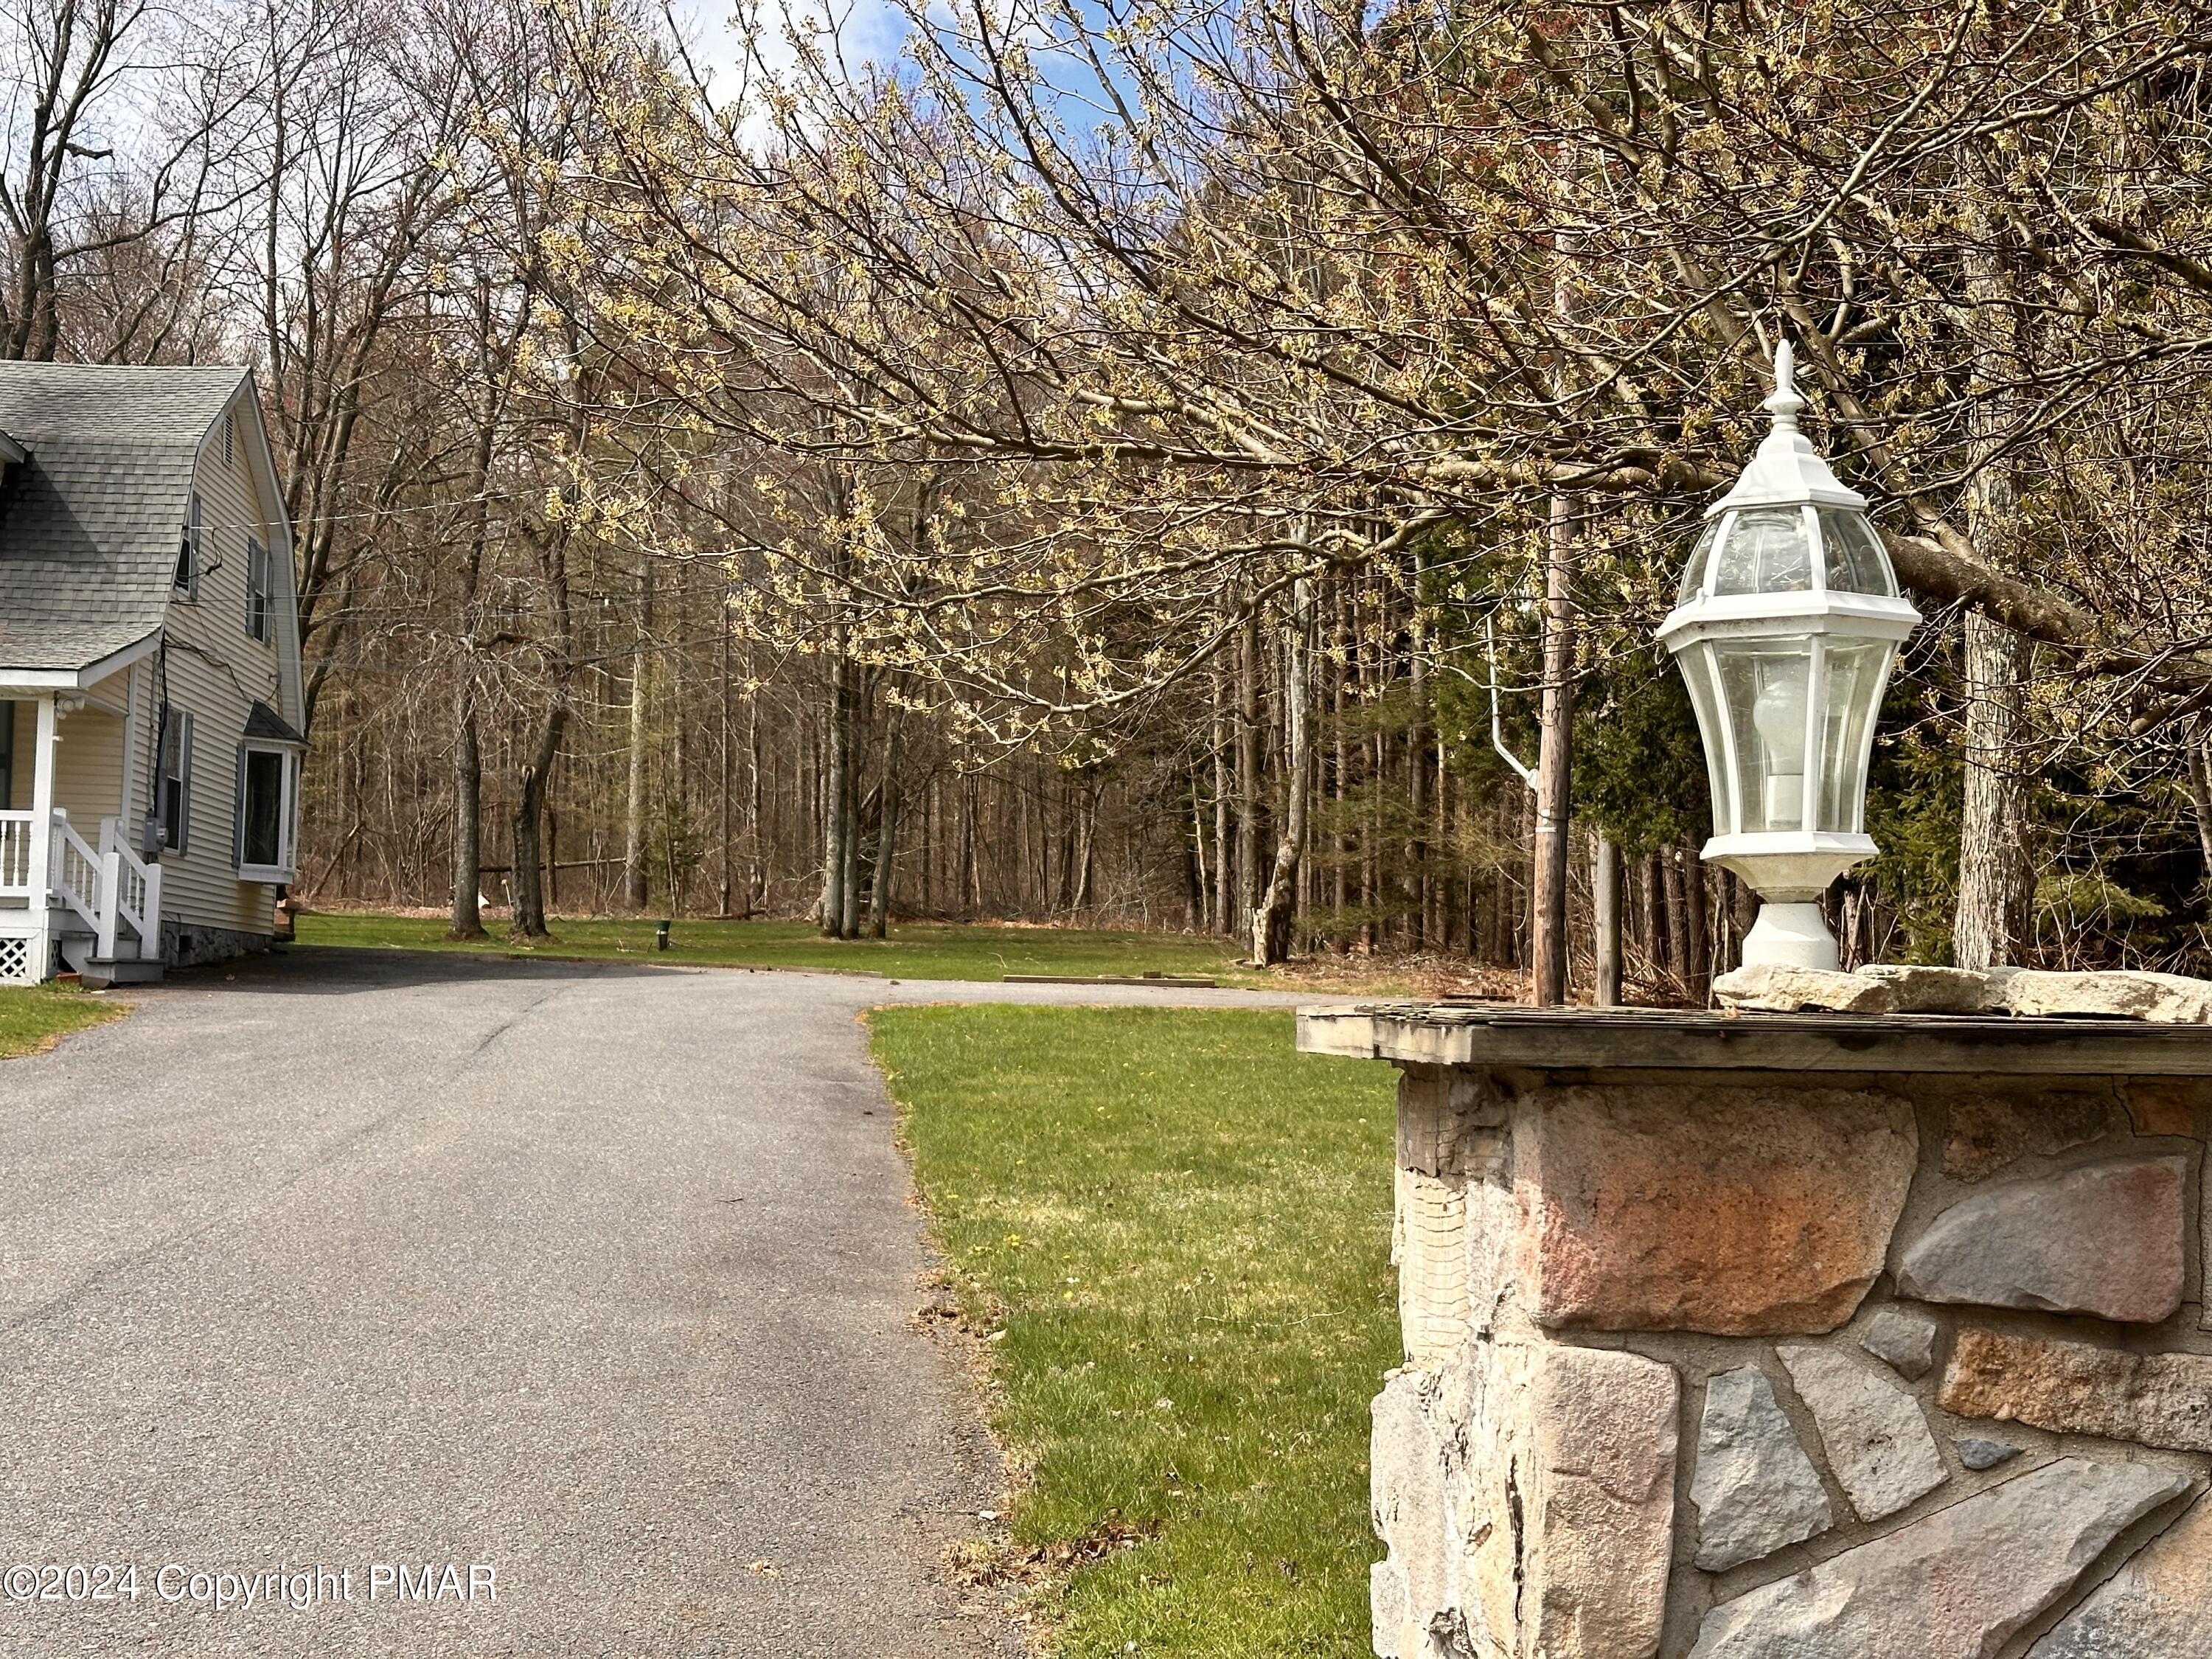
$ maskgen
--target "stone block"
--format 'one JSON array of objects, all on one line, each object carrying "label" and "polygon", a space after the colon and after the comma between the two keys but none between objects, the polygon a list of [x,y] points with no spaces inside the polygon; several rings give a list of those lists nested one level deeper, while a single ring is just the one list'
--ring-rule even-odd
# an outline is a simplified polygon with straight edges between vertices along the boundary
[{"label": "stone block", "polygon": [[1934,1318],[1918,1310],[1893,1305],[1881,1309],[1869,1319],[1858,1335],[1859,1346],[1908,1379],[1917,1380],[1934,1368],[1934,1347],[1939,1328]]},{"label": "stone block", "polygon": [[1691,1495],[1699,1516],[1697,1565],[1705,1571],[1721,1572],[1830,1530],[1835,1521],[1829,1496],[1764,1372],[1747,1366],[1712,1376],[1707,1387]]},{"label": "stone block", "polygon": [[1408,1615],[1408,1605],[1404,1579],[1393,1562],[1385,1559],[1370,1565],[1370,1616],[1372,1651],[1381,1659],[1425,1659],[1416,1649],[1410,1653],[1404,1646]]},{"label": "stone block", "polygon": [[2183,1517],[2132,1559],[2031,1650],[2028,1659],[2212,1659],[2212,1504],[2200,1498]]},{"label": "stone block", "polygon": [[1680,1378],[1671,1366],[1633,1353],[1551,1346],[1538,1357],[1531,1394],[1533,1467],[1520,1474],[1529,1529],[1525,1558],[1533,1628],[1523,1632],[1527,1652],[1553,1659],[1651,1659],[1661,1641],[1673,1540]]},{"label": "stone block", "polygon": [[1445,1490],[1445,1448],[1432,1426],[1428,1404],[1432,1380],[1418,1370],[1395,1372],[1374,1402],[1370,1444],[1370,1503],[1375,1530],[1388,1547],[1391,1577],[1372,1605],[1378,1618],[1395,1613],[1399,1626],[1388,1648],[1379,1627],[1375,1642],[1378,1651],[1418,1656],[1425,1650],[1425,1629],[1433,1617],[1450,1612],[1456,1601],[1455,1571]]},{"label": "stone block", "polygon": [[1474,1178],[1466,1187],[1466,1278],[1469,1321],[1474,1334],[1485,1338],[1497,1333],[1510,1310],[1517,1308],[1516,1247],[1520,1208],[1514,1189],[1499,1181]]},{"label": "stone block", "polygon": [[2029,1096],[1982,1094],[1963,1096],[1953,1103],[1943,1167],[1946,1176],[1966,1182],[1982,1180],[2026,1156],[2057,1154],[2125,1131],[2118,1104],[2111,1094],[2074,1091],[2049,1091]]},{"label": "stone block", "polygon": [[1490,1098],[1484,1073],[1423,1067],[1401,1072],[1399,1082],[1396,1121],[1397,1161],[1400,1169],[1443,1179],[1476,1173],[1495,1139],[1495,1129],[1503,1120],[1502,1108]]},{"label": "stone block", "polygon": [[1980,1472],[1997,1467],[2021,1455],[2022,1448],[2011,1443],[1978,1437],[1963,1437],[1954,1441],[1954,1448],[1963,1466],[1971,1471]]},{"label": "stone block", "polygon": [[2018,1016],[2088,1016],[2177,1024],[2212,1024],[2212,982],[2176,975],[2134,970],[2059,972],[1996,967],[1988,971],[1990,1006]]},{"label": "stone block", "polygon": [[2130,1081],[2125,1086],[2126,1103],[2135,1133],[2144,1137],[2195,1137],[2200,1107],[2207,1085],[2198,1079],[2142,1079]]},{"label": "stone block", "polygon": [[1887,985],[1893,1000],[1888,1012],[1936,1014],[1972,1014],[1984,1010],[1988,994],[1986,976],[1978,969],[1896,964],[1871,964],[1856,970],[1856,976]]},{"label": "stone block", "polygon": [[1784,1346],[1778,1353],[1799,1395],[1815,1419],[1832,1470],[1862,1521],[1875,1521],[1905,1508],[1948,1479],[1948,1472],[1917,1402],[1889,1376],[1838,1352],[1821,1347]]},{"label": "stone block", "polygon": [[2181,1353],[2140,1354],[2101,1346],[1972,1328],[1959,1334],[1938,1399],[1943,1408],[1960,1416],[2018,1421],[2059,1433],[2081,1433],[2177,1450],[2212,1453],[2212,1357]]},{"label": "stone block", "polygon": [[1872,965],[1850,973],[1770,964],[1752,964],[1732,970],[1714,981],[1715,994],[1723,1006],[1764,1012],[1829,1012],[1878,1014],[1903,1012],[1962,1014],[1980,1012],[1988,1006],[1989,992],[1984,975],[1974,970],[1901,965]]},{"label": "stone block", "polygon": [[1712,988],[1721,1006],[1777,1012],[1826,1012],[1883,1013],[1896,1012],[1896,992],[1884,981],[1844,972],[1766,963],[1744,965],[1717,977]]},{"label": "stone block", "polygon": [[1396,1249],[1402,1343],[1409,1364],[1430,1366],[1442,1360],[1468,1339],[1469,1332],[1466,1188],[1463,1183],[1400,1169],[1396,1182]]},{"label": "stone block", "polygon": [[2068,1459],[2015,1477],[1799,1574],[1759,1588],[1713,1610],[1705,1620],[1690,1659],[1993,1659],[2008,1641],[2060,1602],[2122,1533],[2190,1490],[2186,1478],[2142,1466]]},{"label": "stone block", "polygon": [[1679,1381],[1672,1367],[1634,1354],[1559,1346],[1543,1342],[1468,1342],[1439,1369],[1397,1371],[1375,1402],[1370,1475],[1374,1520],[1404,1592],[1389,1584],[1373,1607],[1399,1623],[1394,1640],[1400,1655],[1542,1653],[1554,1659],[1650,1659],[1660,1639],[1672,1552]]},{"label": "stone block", "polygon": [[1522,1203],[1519,1268],[1534,1318],[1548,1328],[1610,1330],[1688,1330],[1723,1335],[1811,1334],[1832,1331],[1850,1320],[1882,1266],[1917,1162],[1917,1132],[1911,1106],[1889,1092],[1800,1087],[1561,1086],[1539,1091],[1517,1118],[1514,1166]]},{"label": "stone block", "polygon": [[1922,1300],[2086,1315],[2122,1322],[2160,1323],[2177,1312],[2184,1292],[2187,1228],[2184,1211],[2186,1161],[2179,1157],[2109,1161],[2034,1180],[2014,1182],[1972,1195],[1943,1212],[1903,1255],[1897,1279],[1901,1292]]}]

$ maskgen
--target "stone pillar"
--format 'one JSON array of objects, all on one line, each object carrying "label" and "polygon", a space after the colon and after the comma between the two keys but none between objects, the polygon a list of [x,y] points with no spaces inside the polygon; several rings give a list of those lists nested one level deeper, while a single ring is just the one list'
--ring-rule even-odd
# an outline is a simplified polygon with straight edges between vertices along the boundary
[{"label": "stone pillar", "polygon": [[1389,1659],[2212,1659],[2212,1323],[2204,1314],[2200,1181],[2212,1090],[2212,1030],[2065,1020],[1640,1014],[1400,1006],[1301,1016],[1301,1047],[1400,1065],[1396,1248],[1406,1358],[1375,1402],[1371,1495],[1386,1558],[1373,1567],[1374,1650]]}]

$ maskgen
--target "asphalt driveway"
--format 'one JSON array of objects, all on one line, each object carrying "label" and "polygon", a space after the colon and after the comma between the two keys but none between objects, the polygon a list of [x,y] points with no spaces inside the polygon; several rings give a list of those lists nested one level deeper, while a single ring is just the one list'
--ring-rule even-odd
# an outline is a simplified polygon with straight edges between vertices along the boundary
[{"label": "asphalt driveway", "polygon": [[[482,964],[397,952],[301,951],[143,994],[136,1014],[0,1073],[0,1653],[264,1655],[950,1659],[1018,1651],[981,1608],[963,1609],[936,1571],[943,1547],[993,1504],[999,1475],[966,1382],[914,1319],[925,1255],[886,1103],[854,1016],[880,1000],[1149,1001],[1144,990],[892,984],[817,976],[543,963]],[[1182,993],[1176,1001],[1250,1005],[1249,994]]]}]

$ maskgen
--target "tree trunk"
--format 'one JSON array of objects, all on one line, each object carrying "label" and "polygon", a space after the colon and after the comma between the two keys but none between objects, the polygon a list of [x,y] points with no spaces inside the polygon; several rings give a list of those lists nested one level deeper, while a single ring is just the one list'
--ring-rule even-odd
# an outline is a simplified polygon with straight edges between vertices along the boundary
[{"label": "tree trunk", "polygon": [[976,904],[973,865],[975,831],[974,781],[971,775],[956,775],[958,786],[958,817],[957,836],[954,849],[955,908],[963,918],[973,918]]},{"label": "tree trunk", "polygon": [[1595,978],[1594,1003],[1601,1008],[1620,1006],[1622,992],[1621,936],[1621,872],[1618,846],[1601,833],[1595,839],[1593,860],[1593,882]]},{"label": "tree trunk", "polygon": [[[2034,881],[2027,763],[2028,641],[1971,611],[1963,623],[1966,715],[1959,898],[1953,937],[1954,961],[1960,967],[1978,969],[2013,963],[2030,941]],[[2001,570],[2018,568],[2020,535],[2016,463],[2005,450],[2021,367],[2012,280],[2002,244],[2009,234],[1994,204],[1997,190],[1987,172],[1997,164],[1976,152],[1967,160],[1962,259],[1975,361],[1970,413],[1976,471],[1965,493],[1966,530],[1983,559]]]},{"label": "tree trunk", "polygon": [[455,940],[483,937],[479,901],[481,878],[481,758],[472,684],[473,662],[464,657],[453,703],[454,830],[453,842],[452,903],[448,938]]},{"label": "tree trunk", "polygon": [[1668,949],[1668,953],[1675,981],[1686,993],[1694,967],[1691,947],[1687,900],[1680,850],[1670,845],[1662,849],[1662,878],[1663,882],[1665,921]]},{"label": "tree trunk", "polygon": [[2030,840],[2030,788],[2022,747],[2026,734],[2025,690],[2030,648],[2028,641],[1971,611],[1965,619],[1966,730],[1959,898],[1954,931],[1954,959],[1960,967],[1981,968],[2014,963],[2029,941],[2035,869]]},{"label": "tree trunk", "polygon": [[2192,738],[2186,742],[2186,769],[2203,871],[2199,883],[2209,896],[2212,896],[2212,765],[2209,765],[2203,744]]},{"label": "tree trunk", "polygon": [[847,807],[849,793],[849,731],[847,713],[848,666],[842,652],[834,647],[830,656],[826,738],[826,769],[823,786],[823,873],[818,921],[820,933],[830,938],[842,937],[845,911],[849,823]]},{"label": "tree trunk", "polygon": [[1575,659],[1575,614],[1572,593],[1573,526],[1569,499],[1553,497],[1547,546],[1543,685],[1541,702],[1534,882],[1534,928],[1530,1001],[1536,1006],[1559,1006],[1566,1000],[1569,962],[1567,915],[1570,796]]},{"label": "tree trunk", "polygon": [[871,937],[881,940],[887,936],[888,917],[891,902],[900,796],[896,765],[897,756],[897,727],[894,720],[885,736],[882,779],[878,791],[878,823],[874,867],[869,902],[868,930]]},{"label": "tree trunk", "polygon": [[1705,868],[1698,849],[1693,845],[1683,847],[1680,854],[1684,893],[1686,947],[1685,983],[1692,1004],[1705,1007],[1711,1000],[1711,965]]},{"label": "tree trunk", "polygon": [[1665,885],[1662,853],[1655,852],[1641,861],[1639,884],[1641,938],[1656,988],[1663,984],[1669,969],[1665,903]]},{"label": "tree trunk", "polygon": [[758,689],[751,686],[747,696],[748,763],[748,862],[745,916],[750,919],[765,907],[767,865],[764,853],[763,793],[758,709]]},{"label": "tree trunk", "polygon": [[732,843],[733,692],[730,622],[726,600],[718,613],[720,637],[720,672],[718,757],[719,793],[718,836],[720,849],[717,915],[729,917],[734,896]]},{"label": "tree trunk", "polygon": [[652,654],[649,641],[653,620],[653,574],[649,562],[641,566],[639,579],[638,649],[634,666],[630,696],[623,873],[625,902],[632,911],[642,911],[648,901],[647,801],[647,758]]},{"label": "tree trunk", "polygon": [[541,845],[541,826],[546,820],[546,793],[568,713],[564,702],[556,702],[545,719],[534,749],[522,768],[514,819],[514,866],[512,876],[514,904],[512,933],[517,939],[530,939],[550,937],[546,917],[543,871],[547,859]]},{"label": "tree trunk", "polygon": [[1229,781],[1230,735],[1225,714],[1222,673],[1217,665],[1212,675],[1212,744],[1215,864],[1212,926],[1215,933],[1227,934],[1234,930],[1234,853],[1230,830],[1231,791]]},{"label": "tree trunk", "polygon": [[1292,624],[1285,631],[1287,648],[1285,692],[1291,754],[1285,819],[1264,900],[1255,909],[1251,927],[1252,959],[1263,967],[1286,960],[1291,946],[1298,866],[1305,840],[1312,758],[1307,707],[1307,631],[1310,623],[1306,583],[1301,580],[1294,589]]},{"label": "tree trunk", "polygon": [[[1413,719],[1407,740],[1407,803],[1411,834],[1406,846],[1412,941],[1416,951],[1431,945],[1428,930],[1431,882],[1428,867],[1426,763],[1429,694],[1419,633],[1408,634],[1410,689]],[[1420,589],[1421,564],[1417,556],[1415,572],[1416,604]]]},{"label": "tree trunk", "polygon": [[865,715],[868,702],[866,670],[848,668],[846,699],[846,748],[843,848],[842,905],[839,937],[848,940],[859,938],[862,923],[864,897],[860,878],[863,837],[860,781],[869,742]]},{"label": "tree trunk", "polygon": [[1237,849],[1233,927],[1247,927],[1256,896],[1260,856],[1259,792],[1261,763],[1261,696],[1258,681],[1259,624],[1256,605],[1245,617],[1238,635],[1237,675],[1236,809]]},{"label": "tree trunk", "polygon": [[1185,929],[1194,932],[1211,931],[1206,900],[1208,887],[1206,863],[1205,830],[1197,765],[1194,757],[1187,767],[1187,786],[1190,816],[1189,830],[1181,862],[1185,888]]},{"label": "tree trunk", "polygon": [[1079,916],[1087,915],[1094,902],[1093,885],[1095,878],[1097,823],[1100,803],[1100,787],[1095,780],[1086,775],[1078,795],[1081,814],[1074,856],[1075,882],[1073,907]]},{"label": "tree trunk", "polygon": [[1347,877],[1352,848],[1346,806],[1349,755],[1346,741],[1346,698],[1354,643],[1349,609],[1348,584],[1340,580],[1334,583],[1336,657],[1332,673],[1333,764],[1330,785],[1334,862],[1332,881],[1335,942],[1338,949],[1348,951],[1352,942],[1345,923],[1347,903]]}]

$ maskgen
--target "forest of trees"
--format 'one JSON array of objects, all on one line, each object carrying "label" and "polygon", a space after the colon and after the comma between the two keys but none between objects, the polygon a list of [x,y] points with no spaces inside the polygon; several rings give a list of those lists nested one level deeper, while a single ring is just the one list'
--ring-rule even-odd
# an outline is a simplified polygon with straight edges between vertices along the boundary
[{"label": "forest of trees", "polygon": [[748,13],[735,67],[697,70],[686,31],[641,0],[219,0],[185,16],[107,0],[31,0],[11,13],[0,355],[106,362],[254,363],[294,517],[312,726],[300,895],[307,903],[450,907],[453,929],[544,933],[579,911],[802,916],[848,938],[910,917],[1018,918],[1219,931],[1255,952],[1434,952],[1526,975],[1539,1000],[1590,990],[1596,900],[1619,884],[1628,978],[1639,994],[1700,1000],[1748,923],[1749,895],[1701,861],[1707,786],[1686,696],[1653,639],[1705,507],[1750,455],[1775,344],[1796,343],[1811,434],[1863,492],[1923,615],[1884,708],[1868,823],[1884,852],[1829,895],[1848,958],[2212,968],[2212,15],[2197,4],[1865,3],[1826,13],[1765,3],[1104,0],[902,0],[903,55],[868,64],[804,18]]}]

